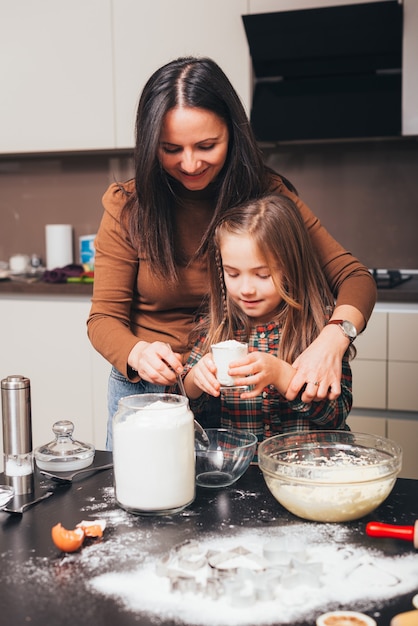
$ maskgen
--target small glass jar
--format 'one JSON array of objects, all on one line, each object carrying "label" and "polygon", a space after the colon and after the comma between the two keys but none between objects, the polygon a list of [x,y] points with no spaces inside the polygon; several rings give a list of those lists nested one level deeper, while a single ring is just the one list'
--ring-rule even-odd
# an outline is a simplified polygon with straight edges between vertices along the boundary
[{"label": "small glass jar", "polygon": [[131,513],[145,515],[168,515],[181,511],[195,499],[195,473],[194,418],[186,397],[174,394],[158,393],[149,393],[123,397],[118,404],[118,410],[113,419],[113,455],[115,490],[116,500],[119,506]]}]

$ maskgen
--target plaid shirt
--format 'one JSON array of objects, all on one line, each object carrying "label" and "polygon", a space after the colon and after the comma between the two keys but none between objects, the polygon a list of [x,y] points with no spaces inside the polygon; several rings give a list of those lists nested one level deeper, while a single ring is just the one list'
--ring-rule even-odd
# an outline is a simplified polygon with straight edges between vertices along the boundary
[{"label": "plaid shirt", "polygon": [[[220,427],[247,430],[255,433],[260,441],[271,436],[297,430],[306,430],[335,429],[350,430],[345,422],[352,405],[352,376],[347,353],[342,363],[341,395],[335,400],[320,400],[307,405],[301,401],[300,394],[296,400],[289,401],[272,385],[265,387],[260,395],[255,398],[243,400],[239,397],[242,389],[221,390],[220,398],[215,399],[204,393],[197,399],[190,402],[191,408],[198,420],[200,415],[207,416],[208,412],[220,411]],[[262,351],[277,355],[281,334],[281,327],[274,322],[263,325],[258,325],[252,329],[248,342],[249,351]],[[185,366],[183,377],[201,357],[204,338],[202,335],[196,343]],[[237,332],[235,337],[239,342],[243,340],[242,333]],[[203,423],[207,418],[201,417]]]}]

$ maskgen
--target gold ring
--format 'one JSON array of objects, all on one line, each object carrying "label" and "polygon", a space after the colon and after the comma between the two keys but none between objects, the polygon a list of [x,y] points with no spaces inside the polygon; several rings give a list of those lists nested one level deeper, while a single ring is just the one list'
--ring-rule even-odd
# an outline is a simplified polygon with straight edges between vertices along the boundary
[{"label": "gold ring", "polygon": [[310,382],[306,383],[308,384],[313,384],[315,386],[319,386],[319,382],[317,381],[313,382],[308,383]]}]

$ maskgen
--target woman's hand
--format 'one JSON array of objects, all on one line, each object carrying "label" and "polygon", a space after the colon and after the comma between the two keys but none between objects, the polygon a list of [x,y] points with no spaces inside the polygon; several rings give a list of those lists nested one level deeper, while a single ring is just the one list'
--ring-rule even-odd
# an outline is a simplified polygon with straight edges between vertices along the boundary
[{"label": "woman's hand", "polygon": [[158,341],[151,343],[140,341],[132,349],[128,357],[128,363],[132,369],[136,370],[140,378],[152,383],[162,385],[170,385],[175,384],[177,375],[183,371],[183,366],[180,358],[181,354],[173,352],[169,344]]},{"label": "woman's hand", "polygon": [[220,384],[216,377],[216,373],[217,369],[211,354],[207,353],[195,364],[187,374],[184,380],[185,389],[189,398],[194,399],[200,396],[202,392],[205,392],[216,397],[220,395]]},{"label": "woman's hand", "polygon": [[[294,400],[306,382],[306,388],[300,398],[307,403],[317,400],[322,400],[326,398],[334,401],[341,393],[342,359],[349,345],[349,341],[335,323],[324,327],[319,335],[312,343],[293,363],[296,373],[285,394],[288,400]],[[361,312],[356,308],[350,305],[340,305],[333,310],[332,319],[350,320],[355,326],[358,333],[363,330],[366,322]]]},{"label": "woman's hand", "polygon": [[290,383],[285,395],[288,400],[294,400],[306,382],[306,388],[301,397],[302,401],[307,403],[317,400],[322,400],[326,398],[333,400],[339,397],[341,389],[342,358],[349,345],[348,339],[344,337],[339,328],[335,326],[327,326],[305,351],[292,363],[297,372]]},{"label": "woman's hand", "polygon": [[242,393],[240,397],[244,399],[252,398],[260,395],[265,387],[269,385],[274,385],[279,392],[284,394],[295,372],[291,365],[269,353],[255,351],[249,353],[246,357],[238,361],[231,362],[228,373],[232,376],[237,377],[236,382],[237,385],[246,385],[251,386],[251,389]]}]

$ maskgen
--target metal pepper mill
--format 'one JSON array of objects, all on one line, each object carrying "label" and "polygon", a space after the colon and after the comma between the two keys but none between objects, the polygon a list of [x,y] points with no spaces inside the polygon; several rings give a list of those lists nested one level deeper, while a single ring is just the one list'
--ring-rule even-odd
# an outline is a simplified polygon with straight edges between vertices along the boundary
[{"label": "metal pepper mill", "polygon": [[22,375],[11,375],[1,381],[2,421],[3,433],[4,467],[5,482],[13,487],[16,495],[32,493],[34,488],[32,440],[31,407],[30,380]]}]

